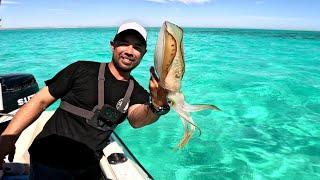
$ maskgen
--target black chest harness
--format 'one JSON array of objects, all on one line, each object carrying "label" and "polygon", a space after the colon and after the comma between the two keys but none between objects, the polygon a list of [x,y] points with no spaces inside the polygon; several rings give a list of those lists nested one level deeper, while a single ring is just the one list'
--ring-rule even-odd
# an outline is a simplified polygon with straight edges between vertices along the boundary
[{"label": "black chest harness", "polygon": [[134,87],[134,80],[130,79],[128,88],[126,92],[124,97],[121,102],[119,108],[116,108],[108,104],[104,104],[104,83],[105,79],[104,75],[106,66],[106,63],[101,63],[100,65],[98,79],[98,104],[90,111],[73,105],[65,101],[61,101],[60,108],[72,114],[77,115],[86,119],[86,123],[93,127],[103,131],[113,131],[120,121],[121,117],[126,113],[126,106],[129,105],[130,98]]}]

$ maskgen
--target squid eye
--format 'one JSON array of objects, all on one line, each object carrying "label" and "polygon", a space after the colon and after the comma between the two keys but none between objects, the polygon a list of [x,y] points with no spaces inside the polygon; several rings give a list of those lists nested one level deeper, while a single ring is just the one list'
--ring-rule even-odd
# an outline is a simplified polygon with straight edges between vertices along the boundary
[{"label": "squid eye", "polygon": [[167,101],[169,104],[170,105],[174,105],[174,101],[168,99]]}]

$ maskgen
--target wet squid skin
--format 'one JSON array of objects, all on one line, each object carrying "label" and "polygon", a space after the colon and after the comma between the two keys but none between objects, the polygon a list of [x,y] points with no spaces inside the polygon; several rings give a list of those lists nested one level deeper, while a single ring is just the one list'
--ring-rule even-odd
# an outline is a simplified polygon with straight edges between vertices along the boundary
[{"label": "wet squid skin", "polygon": [[177,146],[182,149],[188,142],[195,130],[195,128],[198,128],[201,135],[201,131],[199,127],[197,127],[190,114],[190,112],[200,111],[205,109],[220,110],[219,108],[213,105],[202,104],[196,105],[191,105],[185,102],[183,93],[181,91],[181,81],[183,77],[185,70],[184,56],[183,49],[183,29],[176,25],[165,20],[159,33],[154,56],[154,62],[156,71],[160,78],[160,82],[159,83],[164,89],[168,90],[167,98],[170,105],[179,115],[183,123],[184,133],[182,138]]}]

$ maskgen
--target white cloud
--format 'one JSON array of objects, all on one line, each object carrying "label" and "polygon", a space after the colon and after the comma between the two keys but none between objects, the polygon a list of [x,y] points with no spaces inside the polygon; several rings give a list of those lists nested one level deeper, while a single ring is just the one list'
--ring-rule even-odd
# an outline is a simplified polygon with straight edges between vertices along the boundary
[{"label": "white cloud", "polygon": [[14,4],[20,4],[20,2],[8,0],[2,0],[1,4],[5,5]]},{"label": "white cloud", "polygon": [[187,4],[201,4],[206,3],[211,1],[209,0],[177,0],[175,1],[181,2]]},{"label": "white cloud", "polygon": [[212,1],[210,0],[145,0],[147,1],[159,3],[163,3],[176,2],[180,2],[186,4],[201,4],[206,3]]}]

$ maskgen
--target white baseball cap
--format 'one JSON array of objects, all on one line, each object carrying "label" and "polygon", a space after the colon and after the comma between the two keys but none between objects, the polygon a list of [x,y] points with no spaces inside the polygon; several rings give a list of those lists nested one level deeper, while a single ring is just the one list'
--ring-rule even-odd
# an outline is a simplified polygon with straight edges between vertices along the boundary
[{"label": "white baseball cap", "polygon": [[144,27],[139,24],[135,22],[127,22],[129,23],[125,23],[121,25],[120,26],[117,32],[117,34],[118,34],[126,30],[134,30],[138,32],[144,39],[146,42],[147,40],[147,32]]}]

